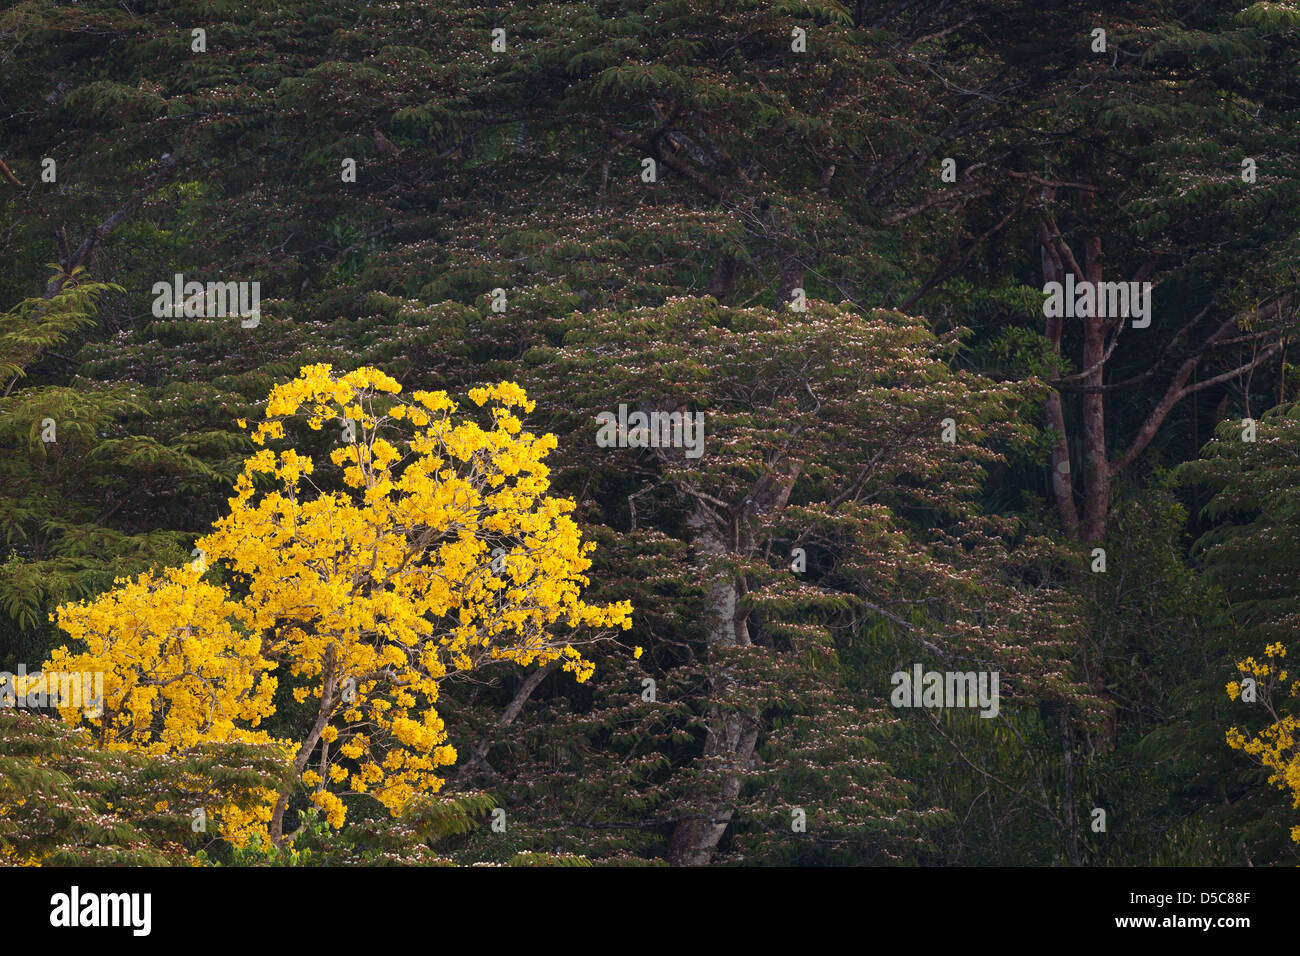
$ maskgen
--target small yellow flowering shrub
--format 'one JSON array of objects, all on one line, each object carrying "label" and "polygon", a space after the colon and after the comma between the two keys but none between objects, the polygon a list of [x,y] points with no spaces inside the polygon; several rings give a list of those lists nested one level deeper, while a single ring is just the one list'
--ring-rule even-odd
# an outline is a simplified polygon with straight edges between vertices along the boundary
[{"label": "small yellow flowering shrub", "polygon": [[[202,558],[191,566],[137,578],[91,601],[59,608],[57,622],[85,651],[56,650],[48,668],[105,672],[102,712],[64,711],[65,720],[91,723],[102,746],[170,752],[207,740],[266,740],[258,725],[272,713],[277,678],[290,680],[296,699],[315,701],[313,722],[287,747],[300,780],[333,827],[345,822],[344,795],[366,793],[397,815],[416,795],[440,789],[439,770],[457,759],[436,706],[440,680],[495,660],[537,665],[557,660],[581,682],[594,670],[563,633],[576,628],[631,627],[629,602],[593,607],[580,599],[592,545],[582,543],[569,500],[551,497],[544,458],[557,442],[525,431],[517,412],[534,408],[519,385],[507,382],[471,391],[470,398],[490,415],[490,426],[453,419],[458,407],[444,392],[415,391],[406,401],[396,380],[371,367],[336,376],[328,365],[315,365],[271,391],[264,419],[250,434],[259,451],[246,461],[227,514],[197,544]],[[333,490],[321,491],[312,480],[325,464],[293,448],[274,451],[266,443],[284,439],[290,419],[340,436],[328,459],[335,468]],[[239,840],[256,831],[280,841],[288,792],[269,796],[264,811],[223,816],[223,831]],[[203,580],[222,567],[230,585]]]},{"label": "small yellow flowering shrub", "polygon": [[[1273,722],[1256,736],[1249,738],[1237,727],[1231,727],[1226,735],[1228,745],[1251,756],[1273,772],[1268,782],[1293,795],[1295,808],[1300,809],[1300,753],[1297,749],[1296,731],[1300,724],[1292,714],[1279,714],[1274,702],[1274,696],[1284,688],[1289,696],[1300,696],[1300,681],[1288,682],[1288,673],[1283,666],[1287,648],[1279,642],[1265,647],[1266,662],[1258,662],[1251,656],[1236,665],[1243,679],[1253,679],[1256,685],[1256,703],[1265,707]],[[1236,701],[1242,694],[1242,681],[1232,681],[1226,687],[1229,697]],[[1291,839],[1300,844],[1300,825],[1291,829]]]}]

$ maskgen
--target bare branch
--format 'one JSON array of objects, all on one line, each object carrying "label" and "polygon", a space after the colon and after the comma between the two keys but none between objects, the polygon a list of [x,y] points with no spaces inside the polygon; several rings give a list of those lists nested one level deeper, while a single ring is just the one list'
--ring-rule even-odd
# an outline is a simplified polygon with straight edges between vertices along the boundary
[{"label": "bare branch", "polygon": [[95,227],[77,249],[62,263],[63,271],[48,282],[43,296],[46,300],[53,298],[65,284],[73,271],[86,262],[100,240],[124,221],[144,198],[156,190],[170,174],[177,162],[177,154],[166,154],[155,167],[143,186],[101,224]]}]

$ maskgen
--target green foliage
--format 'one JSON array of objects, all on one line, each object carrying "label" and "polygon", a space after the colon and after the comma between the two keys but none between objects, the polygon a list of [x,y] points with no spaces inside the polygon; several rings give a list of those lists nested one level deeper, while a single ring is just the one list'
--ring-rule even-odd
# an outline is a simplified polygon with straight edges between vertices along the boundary
[{"label": "green foliage", "polygon": [[453,797],[429,796],[417,800],[397,819],[385,816],[353,819],[340,831],[333,831],[313,806],[299,814],[298,827],[288,838],[283,848],[265,843],[256,835],[241,847],[224,847],[220,853],[199,852],[196,857],[201,866],[271,866],[275,867],[451,865],[453,861],[430,848],[452,836],[462,834],[482,825],[482,820],[496,804],[489,794],[465,793]]},{"label": "green foliage", "polygon": [[84,731],[74,731],[57,719],[13,709],[0,709],[0,863],[12,865],[82,866],[161,865],[185,864],[192,849],[211,841],[205,830],[195,830],[195,809],[207,814],[229,803],[247,810],[261,802],[260,788],[277,786],[293,773],[275,749],[245,745],[209,745],[178,755],[162,757],[97,749]]},{"label": "green foliage", "polygon": [[[0,667],[37,663],[54,642],[48,615],[59,602],[105,591],[116,577],[188,560],[195,535],[217,517],[249,444],[234,423],[304,364],[377,365],[414,390],[516,378],[539,403],[532,426],[558,434],[557,476],[599,549],[591,577],[597,600],[631,598],[637,630],[594,653],[598,675],[580,688],[552,673],[536,685],[504,665],[489,683],[445,687],[449,724],[466,768],[450,794],[401,821],[356,821],[331,845],[308,814],[291,849],[210,847],[221,866],[410,861],[544,865],[662,862],[686,820],[730,812],[716,859],[749,863],[1129,863],[1282,861],[1285,809],[1222,748],[1224,669],[1236,651],[1295,629],[1295,410],[1259,411],[1295,394],[1284,365],[1227,375],[1253,354],[1248,331],[1286,336],[1288,316],[1239,328],[1186,384],[1227,377],[1183,399],[1113,487],[1104,576],[1055,515],[1042,403],[1057,380],[1068,433],[1082,430],[1082,398],[1058,380],[1080,375],[1078,322],[1044,335],[1038,228],[1049,220],[1074,247],[1101,236],[1108,280],[1149,268],[1158,301],[1153,326],[1109,341],[1103,455],[1119,457],[1165,393],[1169,375],[1209,333],[1179,317],[1230,315],[1293,288],[1300,257],[1300,169],[1294,141],[1300,90],[1296,4],[1121,2],[1107,7],[1108,54],[1089,51],[1096,10],[1077,3],[902,4],[672,0],[654,5],[568,0],[508,7],[508,55],[487,46],[501,13],[471,3],[202,2],[209,53],[193,55],[171,4],[25,0],[0,11],[2,158],[23,186],[0,179],[1,303],[0,418]],[[999,720],[889,710],[888,675],[913,663],[1003,671],[1005,699]],[[619,406],[706,411],[706,457],[594,447],[594,414]],[[173,277],[261,281],[265,301],[258,328],[223,318],[153,318],[151,286]],[[753,760],[738,768],[705,748],[728,714],[754,723]],[[719,578],[734,585],[748,646],[721,649],[713,619]],[[100,836],[129,851],[174,857],[107,816]],[[1227,421],[1176,497],[1163,471],[1193,457],[1221,418]],[[483,826],[482,785],[510,812],[506,834]],[[752,504],[783,475],[794,479],[779,508]],[[1255,445],[1227,434],[1252,409],[1261,424]],[[1105,838],[1086,829],[1094,805],[1115,808]],[[65,274],[67,253],[93,235],[94,255]],[[58,158],[57,185],[40,181],[43,158]],[[808,810],[809,833],[790,832],[794,807]],[[807,550],[808,572],[789,572],[793,547]],[[357,182],[341,181],[340,158],[357,159]],[[939,421],[957,422],[957,444],[939,441]],[[808,293],[809,312],[788,309],[794,287]],[[63,285],[42,299],[53,257]],[[957,182],[938,178],[942,159],[957,159]],[[791,50],[793,27],[807,30],[808,53]],[[1245,158],[1260,168],[1255,185],[1240,179]],[[526,687],[516,718],[498,722]]]}]

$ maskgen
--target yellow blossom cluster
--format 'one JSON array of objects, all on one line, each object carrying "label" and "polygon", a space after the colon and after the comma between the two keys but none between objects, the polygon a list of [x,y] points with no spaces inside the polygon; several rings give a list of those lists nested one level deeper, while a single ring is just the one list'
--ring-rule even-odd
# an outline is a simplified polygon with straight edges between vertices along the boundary
[{"label": "yellow blossom cluster", "polygon": [[103,673],[103,701],[97,716],[84,713],[90,708],[63,708],[62,716],[73,723],[82,715],[105,747],[138,749],[158,753],[183,750],[205,741],[261,741],[265,737],[250,730],[273,712],[272,698],[277,686],[258,637],[248,631],[249,612],[219,587],[201,581],[199,572],[189,565],[156,576],[145,573],[133,580],[119,580],[117,587],[93,601],[62,605],[57,612],[58,625],[86,649],[77,654],[62,646],[52,651],[45,670]]},{"label": "yellow blossom cluster", "polygon": [[[417,795],[440,789],[439,770],[457,759],[436,709],[440,680],[497,659],[525,665],[556,661],[583,682],[594,670],[560,630],[631,626],[629,602],[594,607],[580,599],[592,545],[582,543],[569,500],[551,497],[545,458],[556,438],[529,433],[517,415],[534,407],[518,384],[506,382],[472,390],[469,398],[486,412],[486,423],[453,420],[458,405],[442,392],[415,391],[406,401],[396,380],[371,367],[336,375],[329,365],[314,365],[272,390],[264,419],[249,436],[260,448],[245,463],[227,514],[197,543],[212,568],[222,568],[229,587],[201,580],[210,571],[186,567],[128,582],[92,601],[59,609],[59,624],[87,650],[75,655],[61,648],[49,666],[105,670],[105,705],[97,723],[103,745],[171,751],[206,740],[265,740],[255,729],[271,712],[278,668],[299,701],[316,700],[313,723],[288,749],[301,780],[332,826],[342,826],[347,794],[370,794],[396,815]],[[293,448],[275,451],[266,443],[285,439],[295,421],[336,436],[336,447],[318,459]],[[271,798],[265,811],[230,820],[233,829],[252,833],[272,819]],[[83,713],[67,711],[69,721],[90,720]]]},{"label": "yellow blossom cluster", "polygon": [[[1287,650],[1280,641],[1266,647],[1264,653],[1267,661],[1261,662],[1250,656],[1236,664],[1243,680],[1230,682],[1227,686],[1228,696],[1235,701],[1242,696],[1243,681],[1250,679],[1256,682],[1256,703],[1264,707],[1272,719],[1270,724],[1253,737],[1249,737],[1235,726],[1228,729],[1226,739],[1230,748],[1244,752],[1272,771],[1267,782],[1293,795],[1293,806],[1300,810],[1300,753],[1297,749],[1297,732],[1300,722],[1295,715],[1277,712],[1274,697],[1279,688],[1285,688],[1290,697],[1300,696],[1300,680],[1287,684],[1288,672],[1281,666]],[[1300,825],[1291,829],[1292,840],[1300,844]]]}]

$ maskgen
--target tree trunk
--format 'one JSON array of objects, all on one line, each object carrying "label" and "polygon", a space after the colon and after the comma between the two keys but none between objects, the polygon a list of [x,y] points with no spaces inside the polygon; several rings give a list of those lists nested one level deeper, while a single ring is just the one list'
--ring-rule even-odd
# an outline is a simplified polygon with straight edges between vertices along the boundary
[{"label": "tree trunk", "polygon": [[1064,767],[1064,782],[1063,813],[1067,844],[1067,851],[1070,864],[1076,867],[1081,865],[1079,850],[1077,814],[1075,804],[1075,798],[1073,751],[1074,743],[1068,712],[1062,712],[1060,722]]},{"label": "tree trunk", "polygon": [[725,255],[719,261],[711,279],[709,293],[722,304],[732,293],[739,269],[739,263],[733,256]]},{"label": "tree trunk", "polygon": [[747,525],[746,517],[784,508],[802,467],[788,460],[755,483],[744,503],[725,517],[699,500],[688,523],[694,530],[693,543],[701,564],[715,575],[707,593],[709,677],[713,699],[707,720],[703,760],[708,765],[718,764],[722,780],[706,814],[679,821],[673,833],[667,852],[669,862],[676,865],[707,865],[734,815],[734,806],[743,786],[743,772],[752,766],[759,732],[758,712],[733,703],[739,684],[731,669],[720,659],[728,651],[753,646],[748,623],[748,612],[742,601],[744,581],[724,565],[730,555],[754,555],[759,544],[740,528]]},{"label": "tree trunk", "polygon": [[[1045,402],[1046,426],[1052,433],[1050,482],[1054,499],[1062,525],[1071,537],[1078,536],[1079,520],[1074,500],[1068,436],[1065,423],[1061,394],[1053,388]],[[1053,248],[1046,223],[1039,223],[1040,250],[1044,283],[1064,281],[1064,266]],[[1062,321],[1061,317],[1047,317],[1045,333],[1056,354],[1060,355],[1061,345]]]},{"label": "tree trunk", "polygon": [[[740,602],[740,589],[733,572],[720,570],[707,592],[709,677],[714,703],[710,706],[702,758],[708,764],[719,763],[723,766],[721,786],[706,817],[681,820],[676,827],[668,848],[668,861],[676,865],[706,865],[731,820],[742,783],[741,772],[749,766],[757,739],[757,714],[738,710],[726,700],[735,694],[737,682],[730,669],[719,661],[717,652],[752,646],[745,615]],[[700,507],[691,522],[698,530],[694,542],[697,553],[719,564],[731,550],[713,514]]]},{"label": "tree trunk", "polygon": [[274,845],[282,846],[284,842],[283,828],[289,797],[296,786],[339,701],[338,684],[336,678],[334,648],[332,644],[326,651],[322,676],[322,690],[321,701],[316,720],[301,747],[294,762],[295,776],[279,794],[269,827],[269,836]]},{"label": "tree trunk", "polygon": [[791,303],[794,290],[803,286],[806,270],[796,255],[786,255],[781,260],[778,280],[777,309],[783,309]]},{"label": "tree trunk", "polygon": [[[1111,474],[1106,445],[1105,399],[1104,392],[1084,392],[1082,399],[1082,435],[1084,446],[1085,492],[1081,536],[1085,543],[1096,542],[1105,536],[1108,516]],[[1117,319],[1097,314],[1102,311],[1099,293],[1094,303],[1093,315],[1081,318],[1084,325],[1084,338],[1082,366],[1088,372],[1082,384],[1089,387],[1104,385],[1104,364],[1107,336]],[[1102,275],[1100,238],[1092,236],[1085,241],[1085,277],[1095,290],[1099,290]],[[1084,193],[1085,206],[1091,213],[1093,193]]]}]

